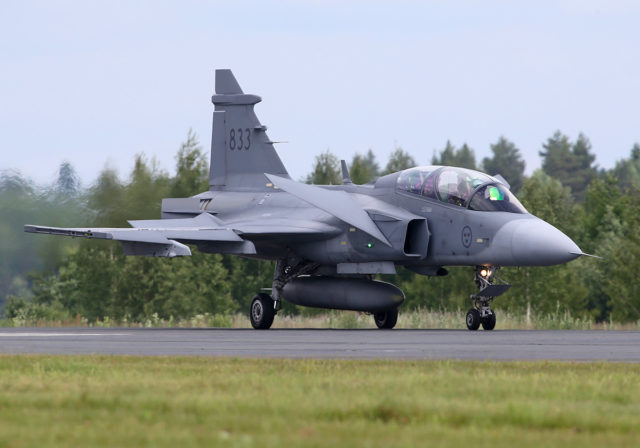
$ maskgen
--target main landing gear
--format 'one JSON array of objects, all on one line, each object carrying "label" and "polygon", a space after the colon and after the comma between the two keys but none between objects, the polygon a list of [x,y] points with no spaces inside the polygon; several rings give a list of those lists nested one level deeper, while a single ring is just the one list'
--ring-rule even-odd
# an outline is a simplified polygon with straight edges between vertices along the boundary
[{"label": "main landing gear", "polygon": [[380,329],[392,329],[396,325],[398,317],[398,308],[393,308],[383,312],[374,313],[373,315],[376,326]]},{"label": "main landing gear", "polygon": [[479,288],[479,292],[470,296],[473,306],[466,314],[466,324],[468,329],[473,331],[478,330],[481,324],[484,330],[494,330],[496,323],[496,313],[491,309],[490,304],[494,298],[504,293],[512,286],[508,284],[494,284],[495,277],[499,267],[476,266],[475,271],[475,284]]},{"label": "main landing gear", "polygon": [[296,277],[307,273],[317,268],[319,264],[306,262],[294,257],[288,257],[290,258],[278,260],[276,264],[272,286],[272,295],[264,293],[260,293],[253,297],[250,307],[250,320],[254,329],[268,329],[270,328],[277,313],[281,307],[281,295],[283,287],[287,282]]},{"label": "main landing gear", "polygon": [[250,317],[251,323],[254,329],[269,329],[273,322],[276,312],[274,306],[274,302],[271,296],[265,293],[260,293],[253,297],[250,307]]},{"label": "main landing gear", "polygon": [[[382,282],[375,282],[369,277],[362,276],[354,277],[331,277],[336,272],[327,269],[323,270],[319,264],[307,261],[295,256],[291,256],[277,260],[270,294],[263,292],[256,295],[252,299],[249,311],[250,320],[254,329],[266,330],[272,326],[274,319],[281,307],[282,292],[286,289],[290,301],[295,304],[330,309],[350,309],[363,311],[373,315],[376,326],[381,329],[393,329],[398,319],[398,306],[404,299],[403,292],[393,285]],[[294,279],[307,274],[314,274],[304,278]],[[369,306],[378,311],[368,311]]]}]

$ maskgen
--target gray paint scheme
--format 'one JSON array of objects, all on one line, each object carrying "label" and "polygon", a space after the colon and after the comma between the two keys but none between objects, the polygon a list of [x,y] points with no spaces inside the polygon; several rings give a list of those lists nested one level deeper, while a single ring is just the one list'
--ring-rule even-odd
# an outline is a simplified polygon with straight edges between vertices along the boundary
[{"label": "gray paint scheme", "polygon": [[[25,232],[120,240],[127,254],[170,257],[190,255],[189,244],[206,253],[228,253],[280,262],[274,276],[274,300],[278,300],[286,283],[301,275],[358,276],[395,272],[395,266],[401,265],[424,275],[445,275],[444,266],[545,266],[568,262],[583,254],[576,244],[559,230],[530,214],[493,211],[478,211],[400,190],[397,186],[399,173],[390,174],[363,186],[351,183],[346,165],[342,163],[344,184],[335,186],[308,185],[292,181],[253,109],[261,97],[244,93],[230,70],[216,70],[216,94],[211,98],[214,105],[210,177],[210,190],[189,198],[167,198],[162,201],[162,219],[129,222],[134,228],[124,229],[100,228],[60,228],[26,225]],[[489,181],[508,189],[508,184],[499,176]],[[428,167],[433,171],[442,167]],[[359,309],[367,306],[359,302]]]}]

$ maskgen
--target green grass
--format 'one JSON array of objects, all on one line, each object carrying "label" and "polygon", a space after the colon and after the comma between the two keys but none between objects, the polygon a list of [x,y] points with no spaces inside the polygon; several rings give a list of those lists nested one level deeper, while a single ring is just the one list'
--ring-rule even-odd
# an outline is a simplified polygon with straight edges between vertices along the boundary
[{"label": "green grass", "polygon": [[305,360],[88,356],[0,356],[0,447],[55,446],[238,446],[257,447],[304,446],[370,447],[411,446],[537,447],[636,446],[640,443],[640,366],[633,364],[541,362],[370,361]]},{"label": "green grass", "polygon": [[[251,328],[248,315],[239,313],[230,315],[216,314],[199,314],[187,319],[178,320],[161,318],[156,314],[141,322],[128,320],[116,321],[108,318],[95,322],[90,322],[80,316],[64,321],[20,317],[0,320],[0,327],[89,327],[172,327],[195,328],[211,327],[226,328]],[[497,329],[524,329],[547,330],[555,329],[578,330],[640,330],[640,321],[627,323],[609,322],[597,323],[593,319],[576,317],[567,312],[559,312],[540,315],[532,314],[528,320],[525,315],[515,314],[497,309]],[[281,313],[274,319],[273,328],[337,328],[342,329],[375,328],[372,316],[364,313],[348,311],[326,311],[318,314],[308,315],[285,315]],[[401,310],[396,328],[401,329],[466,329],[465,322],[466,310],[454,311],[436,311],[424,309],[412,310]]]}]

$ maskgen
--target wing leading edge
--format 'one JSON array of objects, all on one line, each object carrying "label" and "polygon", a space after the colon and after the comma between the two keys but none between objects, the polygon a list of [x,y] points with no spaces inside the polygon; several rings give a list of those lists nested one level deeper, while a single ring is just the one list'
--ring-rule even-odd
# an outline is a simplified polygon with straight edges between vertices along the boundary
[{"label": "wing leading edge", "polygon": [[93,239],[104,239],[121,241],[125,255],[141,255],[163,257],[190,256],[191,252],[188,246],[167,237],[157,230],[128,228],[65,228],[29,225],[24,225],[24,231],[30,233],[36,233],[88,238]]}]

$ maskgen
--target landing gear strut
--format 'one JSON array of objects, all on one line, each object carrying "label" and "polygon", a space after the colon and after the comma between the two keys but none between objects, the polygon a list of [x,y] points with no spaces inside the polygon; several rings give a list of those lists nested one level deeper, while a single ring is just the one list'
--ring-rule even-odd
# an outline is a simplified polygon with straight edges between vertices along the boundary
[{"label": "landing gear strut", "polygon": [[281,307],[281,298],[282,290],[287,282],[300,275],[305,274],[317,268],[319,264],[305,261],[296,257],[288,257],[277,261],[274,273],[274,277],[271,290],[273,294],[260,293],[253,297],[250,308],[250,317],[251,323],[254,329],[269,329],[273,322],[275,316]]},{"label": "landing gear strut", "polygon": [[510,288],[510,284],[495,284],[496,276],[499,267],[489,266],[476,266],[475,271],[475,282],[479,292],[470,296],[474,307],[468,311],[466,315],[466,324],[468,329],[474,331],[482,325],[483,329],[488,330],[494,330],[496,323],[496,313],[491,309],[490,305],[494,298],[504,293]]}]

